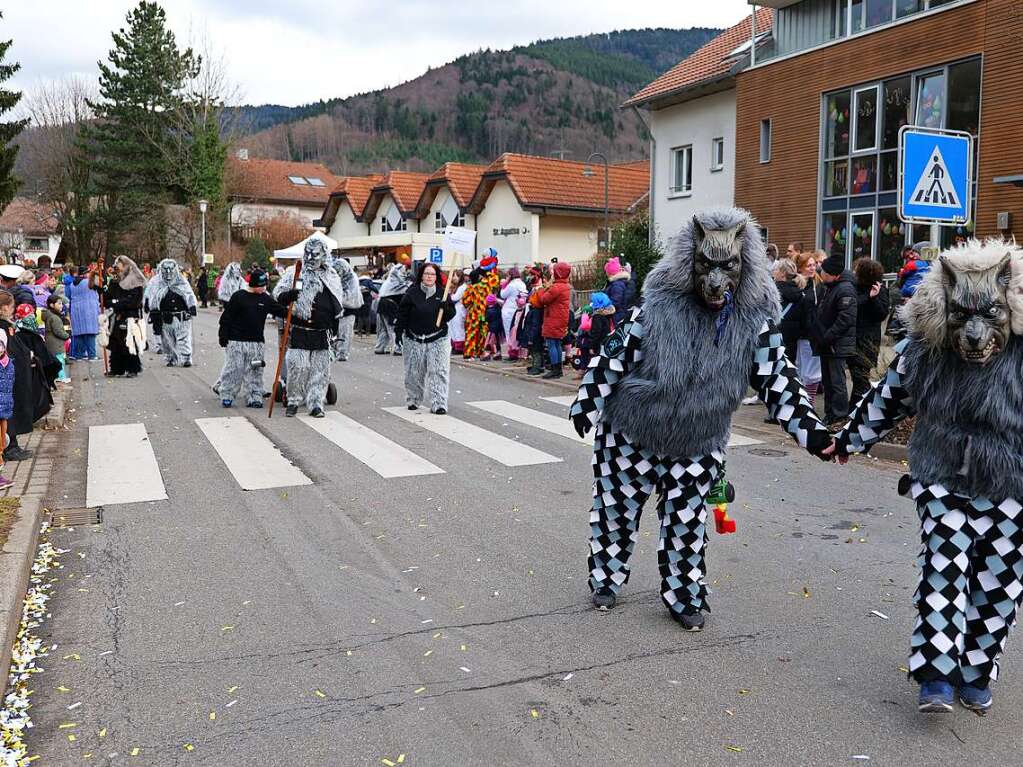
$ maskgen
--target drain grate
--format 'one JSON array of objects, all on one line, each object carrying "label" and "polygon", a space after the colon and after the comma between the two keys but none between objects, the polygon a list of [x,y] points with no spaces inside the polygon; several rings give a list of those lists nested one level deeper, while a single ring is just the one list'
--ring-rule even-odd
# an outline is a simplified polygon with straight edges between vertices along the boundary
[{"label": "drain grate", "polygon": [[50,512],[50,527],[68,527],[94,525],[102,523],[102,507],[96,508],[81,508],[59,509]]},{"label": "drain grate", "polygon": [[754,455],[766,457],[783,457],[788,455],[787,451],[767,448],[751,448],[748,452]]}]

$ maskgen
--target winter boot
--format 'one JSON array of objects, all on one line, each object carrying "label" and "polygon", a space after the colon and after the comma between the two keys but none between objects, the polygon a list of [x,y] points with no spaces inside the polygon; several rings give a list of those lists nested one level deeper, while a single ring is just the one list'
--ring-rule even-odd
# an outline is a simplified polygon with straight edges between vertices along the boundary
[{"label": "winter boot", "polygon": [[613,608],[616,603],[616,596],[612,589],[606,587],[602,587],[595,590],[592,596],[593,605],[599,610],[603,611],[607,611]]},{"label": "winter boot", "polygon": [[550,370],[541,377],[543,379],[560,379],[563,375],[563,367],[562,363],[552,363]]},{"label": "winter boot", "polygon": [[683,627],[687,631],[694,632],[698,632],[702,630],[705,624],[705,619],[703,613],[699,612],[692,614],[683,613],[679,614],[672,612],[671,617]]},{"label": "winter boot", "polygon": [[530,356],[530,365],[527,369],[527,374],[536,376],[537,375],[541,375],[543,371],[540,352],[532,352]]}]

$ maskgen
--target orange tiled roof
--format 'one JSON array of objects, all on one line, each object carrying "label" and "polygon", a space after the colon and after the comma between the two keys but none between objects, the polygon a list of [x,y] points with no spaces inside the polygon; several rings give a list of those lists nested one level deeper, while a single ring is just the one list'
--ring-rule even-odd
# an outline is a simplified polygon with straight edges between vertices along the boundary
[{"label": "orange tiled roof", "polygon": [[430,174],[401,171],[389,171],[377,185],[372,188],[370,195],[361,220],[367,220],[374,217],[383,198],[389,194],[395,201],[402,214],[409,217],[415,210]]},{"label": "orange tiled roof", "polygon": [[56,234],[58,230],[58,220],[52,207],[38,203],[26,198],[15,197],[0,215],[0,231],[8,233],[16,233],[20,230],[26,236]]},{"label": "orange tiled roof", "polygon": [[[331,191],[337,187],[340,179],[321,163],[306,163],[256,158],[244,160],[231,156],[228,167],[229,186],[232,197],[257,200],[309,205],[322,205],[327,203]],[[323,187],[309,184],[295,184],[289,180],[289,176],[318,179],[323,182]]]},{"label": "orange tiled roof", "polygon": [[419,218],[427,214],[440,188],[446,185],[455,201],[463,211],[467,208],[479,184],[481,178],[487,167],[482,165],[448,162],[429,176],[417,205],[416,212]]},{"label": "orange tiled roof", "polygon": [[356,219],[360,220],[370,196],[373,187],[382,181],[383,175],[376,174],[367,176],[343,177],[331,193],[318,224],[328,230],[332,227],[342,202],[347,201]]},{"label": "orange tiled roof", "polygon": [[[725,57],[734,50],[751,39],[752,31],[752,14],[734,26],[728,29],[642,89],[625,102],[623,106],[638,105],[732,74],[736,60]],[[757,10],[756,27],[758,35],[771,29],[773,25],[773,11],[769,7]]]},{"label": "orange tiled roof", "polygon": [[[522,207],[555,208],[590,212],[604,211],[604,169],[603,165],[516,154],[504,154],[488,166],[468,208],[476,215],[482,210],[495,183],[500,179],[508,182]],[[608,177],[608,206],[611,213],[625,213],[649,191],[649,162],[643,161],[610,166]],[[588,166],[593,175],[583,174]]]}]

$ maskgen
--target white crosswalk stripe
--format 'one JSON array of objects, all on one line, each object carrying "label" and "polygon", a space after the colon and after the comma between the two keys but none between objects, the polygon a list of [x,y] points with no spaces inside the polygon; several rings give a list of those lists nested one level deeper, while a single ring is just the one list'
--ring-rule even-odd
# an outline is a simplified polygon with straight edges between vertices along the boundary
[{"label": "white crosswalk stripe", "polygon": [[438,416],[423,410],[409,411],[403,407],[389,407],[382,410],[488,457],[506,466],[519,466],[554,463],[561,462],[562,459],[448,415]]},{"label": "white crosswalk stripe", "polygon": [[384,478],[393,478],[442,474],[443,470],[400,445],[336,411],[327,411],[323,420],[300,415],[301,421]]},{"label": "white crosswalk stripe", "polygon": [[89,428],[86,504],[89,508],[117,504],[136,503],[168,499],[161,473],[145,425],[141,423],[94,426]]},{"label": "white crosswalk stripe", "polygon": [[302,471],[281,454],[278,448],[245,417],[197,418],[196,423],[243,490],[253,490],[308,485],[313,483]]},{"label": "white crosswalk stripe", "polygon": [[550,402],[568,407],[572,405],[575,399],[575,395],[567,395],[565,396],[552,396],[538,397],[542,400]]},{"label": "white crosswalk stripe", "polygon": [[592,437],[586,437],[580,438],[567,418],[562,416],[557,416],[502,400],[469,402],[468,405],[513,421],[528,425],[566,438],[581,444],[592,445],[593,441]]}]

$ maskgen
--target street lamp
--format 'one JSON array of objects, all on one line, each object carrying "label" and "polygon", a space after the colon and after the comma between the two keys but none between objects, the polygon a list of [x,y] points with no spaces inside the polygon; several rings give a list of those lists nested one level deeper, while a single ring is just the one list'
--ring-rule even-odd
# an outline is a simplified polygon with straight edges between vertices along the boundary
[{"label": "street lamp", "polygon": [[206,213],[208,206],[208,201],[204,199],[199,199],[198,204],[202,220],[201,252],[200,257],[200,267],[205,263],[206,243]]},{"label": "street lamp", "polygon": [[598,158],[602,160],[605,168],[604,181],[604,222],[605,236],[606,240],[605,245],[607,252],[610,253],[611,245],[610,240],[609,217],[609,162],[606,156],[599,152],[593,152],[587,159],[585,167],[583,171],[583,175],[588,178],[592,177],[596,174],[590,164],[594,158]]}]

